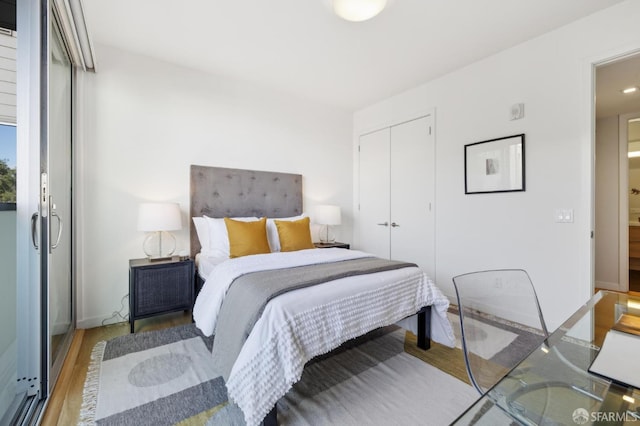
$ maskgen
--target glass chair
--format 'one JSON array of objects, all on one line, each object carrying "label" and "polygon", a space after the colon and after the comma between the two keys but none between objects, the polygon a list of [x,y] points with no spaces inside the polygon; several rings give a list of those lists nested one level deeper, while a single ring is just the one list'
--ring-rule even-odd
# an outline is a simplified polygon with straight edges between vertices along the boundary
[{"label": "glass chair", "polygon": [[542,315],[536,293],[530,278],[526,271],[517,269],[504,269],[475,272],[459,275],[453,278],[457,298],[461,328],[463,350],[467,371],[472,384],[482,395],[486,392],[532,352],[547,338],[549,334]]},{"label": "glass chair", "polygon": [[[586,372],[586,367],[578,368],[562,352],[572,353],[572,343],[568,343],[559,351],[559,345],[543,345],[549,336],[534,287],[529,276],[524,270],[507,269],[467,273],[453,278],[458,304],[464,356],[467,372],[474,387],[482,394],[488,393],[489,398],[477,414],[478,419],[495,405],[507,411],[525,424],[558,424],[548,420],[558,415],[547,411],[548,401],[554,399],[575,402],[566,407],[586,407],[596,410],[602,399],[602,383],[593,380]],[[541,357],[547,357],[547,362],[538,362]],[[501,381],[508,374],[509,380]]]}]

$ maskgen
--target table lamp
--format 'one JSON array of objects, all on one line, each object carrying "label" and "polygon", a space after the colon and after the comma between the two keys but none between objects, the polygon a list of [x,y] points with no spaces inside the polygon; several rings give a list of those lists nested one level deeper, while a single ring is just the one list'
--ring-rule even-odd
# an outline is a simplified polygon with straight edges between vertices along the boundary
[{"label": "table lamp", "polygon": [[330,231],[330,226],[341,225],[341,212],[339,206],[331,205],[320,205],[316,207],[315,214],[315,222],[323,226],[325,228],[320,230],[320,241],[323,243],[331,243],[335,242],[335,238]]},{"label": "table lamp", "polygon": [[176,246],[176,239],[169,231],[180,230],[182,226],[180,207],[178,203],[142,203],[139,205],[138,218],[138,230],[151,233],[145,239],[143,246],[144,252],[150,260],[159,260],[168,258],[174,253]]}]

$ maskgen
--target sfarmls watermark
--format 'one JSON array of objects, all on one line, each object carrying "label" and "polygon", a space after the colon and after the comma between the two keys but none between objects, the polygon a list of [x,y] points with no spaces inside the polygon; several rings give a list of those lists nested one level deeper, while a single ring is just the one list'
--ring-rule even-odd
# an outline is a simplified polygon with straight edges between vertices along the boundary
[{"label": "sfarmls watermark", "polygon": [[590,412],[583,408],[579,408],[573,411],[572,417],[575,424],[582,425],[591,422],[631,422],[640,421],[640,412],[636,411],[614,412]]}]

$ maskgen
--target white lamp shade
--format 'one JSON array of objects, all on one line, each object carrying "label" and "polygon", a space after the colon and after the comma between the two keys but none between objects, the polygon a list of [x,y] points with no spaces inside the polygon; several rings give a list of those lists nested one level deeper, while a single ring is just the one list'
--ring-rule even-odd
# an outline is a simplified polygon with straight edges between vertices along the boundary
[{"label": "white lamp shade", "polygon": [[341,212],[339,206],[329,205],[318,205],[315,210],[315,223],[323,225],[341,225]]},{"label": "white lamp shade", "polygon": [[142,203],[139,205],[138,224],[138,230],[151,232],[158,231],[165,231],[180,230],[182,226],[180,207],[178,203]]},{"label": "white lamp shade", "polygon": [[386,7],[387,0],[332,0],[333,10],[337,15],[346,20],[356,22],[364,21],[372,18],[381,12]]}]

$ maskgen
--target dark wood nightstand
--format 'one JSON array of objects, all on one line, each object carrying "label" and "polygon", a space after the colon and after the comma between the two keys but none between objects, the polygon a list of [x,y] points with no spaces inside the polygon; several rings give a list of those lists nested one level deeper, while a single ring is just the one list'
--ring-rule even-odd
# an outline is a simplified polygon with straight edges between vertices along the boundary
[{"label": "dark wood nightstand", "polygon": [[150,261],[149,259],[130,259],[129,264],[129,295],[130,315],[129,319],[131,333],[134,332],[135,320],[176,311],[192,309],[194,300],[194,263],[192,259],[180,260],[177,256],[167,260]]},{"label": "dark wood nightstand", "polygon": [[314,243],[315,247],[318,248],[339,248],[350,249],[350,244],[346,243],[336,242],[332,242],[334,243]]}]

